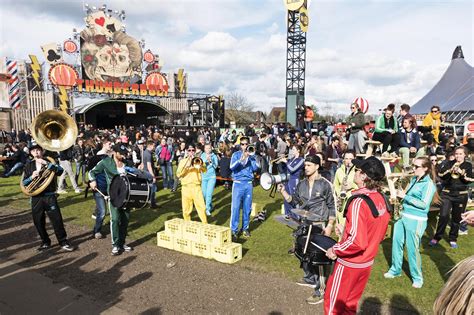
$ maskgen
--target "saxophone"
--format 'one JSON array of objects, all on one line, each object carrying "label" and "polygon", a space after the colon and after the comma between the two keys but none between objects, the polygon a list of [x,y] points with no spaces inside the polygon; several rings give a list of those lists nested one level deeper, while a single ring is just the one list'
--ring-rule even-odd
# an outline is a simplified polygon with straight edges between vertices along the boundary
[{"label": "saxophone", "polygon": [[339,197],[337,200],[337,204],[339,211],[343,211],[342,207],[347,197],[347,193],[350,189],[350,187],[348,185],[348,178],[350,173],[352,169],[352,166],[347,173],[344,175],[341,186],[341,190],[339,196]]}]

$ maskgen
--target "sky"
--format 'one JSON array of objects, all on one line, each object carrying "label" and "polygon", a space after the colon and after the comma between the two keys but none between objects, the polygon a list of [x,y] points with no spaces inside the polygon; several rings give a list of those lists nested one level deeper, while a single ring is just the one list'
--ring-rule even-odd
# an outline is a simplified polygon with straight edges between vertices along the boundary
[{"label": "sky", "polygon": [[[269,112],[273,106],[285,106],[286,54],[286,10],[282,0],[118,0],[111,1],[51,0],[2,0],[0,11],[0,55],[27,60],[29,54],[35,54],[44,61],[40,46],[52,42],[60,43],[72,36],[72,28],[84,29],[84,3],[99,7],[105,3],[112,10],[126,10],[126,32],[137,39],[145,39],[146,48],[159,55],[163,62],[163,72],[171,72],[183,67],[188,74],[188,92],[230,95],[234,93],[243,94],[256,110]],[[320,113],[340,114],[349,112],[349,105],[357,96],[369,100],[371,114],[393,102],[414,104],[434,86],[448,66],[455,47],[461,45],[467,62],[473,66],[474,18],[474,1],[436,1],[340,0],[322,1],[312,0],[309,9],[310,22],[307,38],[305,102],[318,108]]]}]

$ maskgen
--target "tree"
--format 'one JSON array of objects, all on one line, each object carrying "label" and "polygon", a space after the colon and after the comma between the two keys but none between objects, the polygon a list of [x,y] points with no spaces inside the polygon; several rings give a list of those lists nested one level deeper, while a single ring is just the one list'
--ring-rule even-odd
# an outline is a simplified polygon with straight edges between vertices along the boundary
[{"label": "tree", "polygon": [[236,92],[232,92],[227,96],[225,98],[225,107],[226,105],[225,114],[225,120],[229,122],[234,121],[236,125],[243,126],[247,125],[253,122],[254,120],[252,117],[252,111],[253,105],[249,103],[246,97]]}]

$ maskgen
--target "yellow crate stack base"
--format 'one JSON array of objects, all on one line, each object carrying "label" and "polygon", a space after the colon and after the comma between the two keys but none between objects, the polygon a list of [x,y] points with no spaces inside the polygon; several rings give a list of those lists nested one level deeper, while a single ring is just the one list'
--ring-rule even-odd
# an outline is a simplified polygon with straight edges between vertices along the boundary
[{"label": "yellow crate stack base", "polygon": [[201,242],[209,244],[212,246],[223,246],[231,243],[231,233],[230,228],[226,227],[207,224],[202,227],[201,232]]},{"label": "yellow crate stack base", "polygon": [[212,258],[220,262],[225,263],[232,264],[242,259],[242,245],[238,243],[230,243],[230,244],[222,246],[212,246],[211,249]]},{"label": "yellow crate stack base", "polygon": [[167,234],[166,231],[162,231],[157,233],[157,245],[160,247],[166,248],[172,250],[174,250],[174,237],[170,235]]},{"label": "yellow crate stack base", "polygon": [[185,239],[190,240],[194,242],[201,242],[201,230],[207,225],[192,221],[185,221],[185,222],[182,226],[182,238]]},{"label": "yellow crate stack base", "polygon": [[181,238],[182,237],[182,233],[183,225],[185,221],[184,220],[179,218],[176,218],[171,220],[165,221],[165,231],[166,231],[168,235],[175,237]]},{"label": "yellow crate stack base", "polygon": [[192,242],[192,255],[195,256],[211,259],[212,258],[211,253],[211,245],[209,244],[196,242]]},{"label": "yellow crate stack base", "polygon": [[174,246],[173,245],[174,250],[184,253],[188,254],[192,254],[192,241],[183,238],[179,238],[175,237],[173,242]]}]

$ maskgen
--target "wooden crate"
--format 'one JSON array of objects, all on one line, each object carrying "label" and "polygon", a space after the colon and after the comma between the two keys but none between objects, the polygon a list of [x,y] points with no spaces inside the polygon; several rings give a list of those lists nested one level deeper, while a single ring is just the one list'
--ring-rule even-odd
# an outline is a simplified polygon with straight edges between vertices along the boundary
[{"label": "wooden crate", "polygon": [[175,237],[181,238],[182,236],[182,231],[183,225],[185,221],[182,219],[176,218],[171,220],[165,221],[165,231],[166,231],[168,235]]},{"label": "wooden crate", "polygon": [[167,234],[166,231],[162,231],[157,233],[157,245],[160,247],[166,248],[172,250],[174,249],[174,241],[173,243],[174,237],[172,236]]},{"label": "wooden crate", "polygon": [[192,242],[192,255],[207,258],[212,258],[211,253],[211,245],[206,243]]},{"label": "wooden crate", "polygon": [[175,237],[173,243],[173,249],[180,252],[188,254],[192,254],[192,241],[183,238],[179,238]]},{"label": "wooden crate", "polygon": [[223,246],[212,246],[211,249],[212,258],[220,262],[225,263],[232,264],[242,259],[242,245],[238,243],[233,243]]},{"label": "wooden crate", "polygon": [[205,225],[192,221],[186,221],[182,226],[182,238],[193,241],[194,242],[200,242],[201,240],[201,231],[202,229]]},{"label": "wooden crate", "polygon": [[202,243],[206,243],[215,246],[223,246],[231,243],[231,232],[230,228],[221,226],[207,224],[201,228],[201,235],[200,239]]}]

